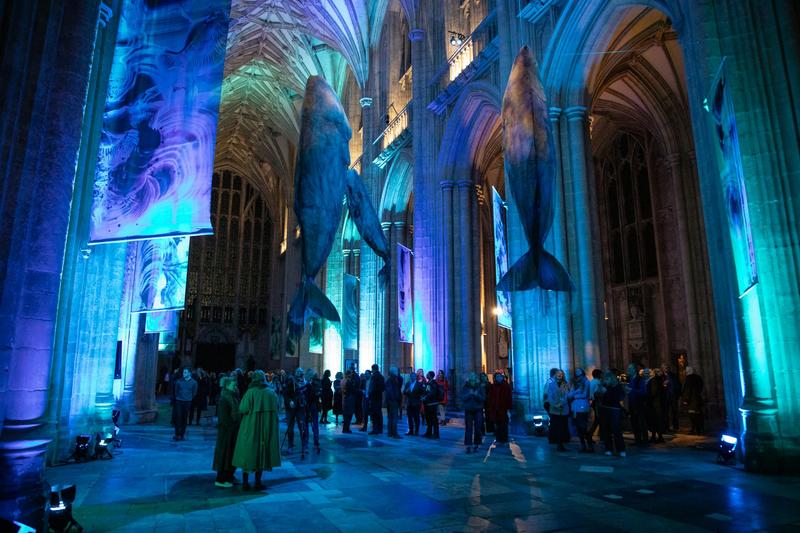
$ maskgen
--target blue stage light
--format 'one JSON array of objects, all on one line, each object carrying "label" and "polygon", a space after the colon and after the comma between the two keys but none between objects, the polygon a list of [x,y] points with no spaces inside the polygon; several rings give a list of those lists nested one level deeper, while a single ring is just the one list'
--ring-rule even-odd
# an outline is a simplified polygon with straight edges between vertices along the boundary
[{"label": "blue stage light", "polygon": [[735,436],[727,434],[723,434],[720,439],[718,449],[717,462],[720,464],[736,464],[736,450],[738,442],[738,438]]}]

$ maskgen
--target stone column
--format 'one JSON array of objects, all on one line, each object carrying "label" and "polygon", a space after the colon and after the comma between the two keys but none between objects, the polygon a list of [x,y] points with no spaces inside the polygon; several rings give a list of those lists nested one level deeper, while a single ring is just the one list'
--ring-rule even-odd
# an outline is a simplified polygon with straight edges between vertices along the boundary
[{"label": "stone column", "polygon": [[585,106],[574,106],[566,109],[567,127],[572,187],[571,193],[575,216],[575,232],[573,236],[577,245],[577,255],[575,263],[579,270],[572,273],[576,287],[573,310],[575,317],[575,327],[573,331],[574,352],[573,357],[573,367],[580,366],[584,368],[598,366],[603,342],[598,322],[603,319],[603,301],[598,273],[599,259],[596,236],[598,229],[596,222],[596,204],[592,195],[591,173],[586,163],[589,156],[587,110]]},{"label": "stone column", "polygon": [[44,453],[51,436],[46,416],[60,281],[83,117],[98,17],[98,1],[90,1],[67,4],[57,1],[13,3],[6,13],[14,22],[14,31],[2,37],[2,61],[9,72],[0,96],[0,124],[4,132],[0,147],[5,163],[2,170],[5,202],[0,207],[0,254],[2,295],[0,302],[0,368],[5,369],[0,378],[0,515],[43,530],[45,518]]},{"label": "stone column", "polygon": [[442,245],[439,251],[440,276],[441,276],[440,308],[442,312],[438,319],[441,336],[441,351],[426,370],[433,370],[437,373],[440,368],[447,373],[453,365],[453,351],[457,349],[457,325],[454,320],[455,312],[455,288],[453,276],[455,272],[454,266],[455,250],[454,228],[455,224],[453,211],[456,204],[453,181],[446,180],[440,182],[442,202]]},{"label": "stone column", "polygon": [[[475,287],[478,282],[479,272],[477,268],[474,243],[476,230],[474,186],[471,180],[460,180],[455,183],[456,188],[453,194],[452,237],[453,260],[451,264],[453,276],[453,302],[452,313],[447,319],[453,326],[455,343],[449,354],[451,361],[449,367],[445,371],[450,382],[454,400],[458,401],[458,385],[464,382],[468,374],[475,369],[475,356],[479,348],[481,328],[477,319],[480,300],[475,298]],[[453,375],[448,371],[455,369]]]}]

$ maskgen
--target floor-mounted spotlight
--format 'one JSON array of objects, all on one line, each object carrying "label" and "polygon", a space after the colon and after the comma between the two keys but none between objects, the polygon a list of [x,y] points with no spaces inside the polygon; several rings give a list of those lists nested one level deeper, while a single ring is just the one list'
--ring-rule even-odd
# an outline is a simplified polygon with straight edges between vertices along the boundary
[{"label": "floor-mounted spotlight", "polygon": [[549,429],[549,416],[545,414],[541,414],[533,416],[529,423],[529,434],[533,434],[538,436],[542,436],[546,435]]},{"label": "floor-mounted spotlight", "polygon": [[738,442],[738,438],[735,436],[724,434],[720,437],[718,448],[717,463],[722,464],[736,464],[736,450]]},{"label": "floor-mounted spotlight", "polygon": [[63,532],[70,531],[73,526],[79,531],[83,530],[82,526],[76,521],[72,515],[72,505],[75,499],[77,490],[74,484],[52,486],[50,492],[50,509],[48,522],[51,529],[57,532]]},{"label": "floor-mounted spotlight", "polygon": [[91,439],[91,435],[85,434],[81,434],[76,437],[76,441],[75,448],[67,460],[74,459],[76,462],[87,461],[91,458],[90,453],[91,445],[90,446]]},{"label": "floor-mounted spotlight", "polygon": [[96,433],[95,442],[94,459],[113,459],[114,456],[111,452],[110,447],[113,436],[110,432],[105,434]]}]

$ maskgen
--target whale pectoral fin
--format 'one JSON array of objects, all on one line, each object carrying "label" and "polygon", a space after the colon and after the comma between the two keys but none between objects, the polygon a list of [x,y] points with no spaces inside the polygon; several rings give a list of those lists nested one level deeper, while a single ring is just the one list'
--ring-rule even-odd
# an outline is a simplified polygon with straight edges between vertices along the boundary
[{"label": "whale pectoral fin", "polygon": [[538,267],[535,254],[530,250],[515,262],[501,279],[497,286],[497,291],[522,291],[531,289],[538,286]]},{"label": "whale pectoral fin", "polygon": [[287,328],[288,330],[287,347],[290,340],[295,341],[300,339],[304,333],[307,308],[305,301],[305,282],[298,290],[293,299],[288,313]]},{"label": "whale pectoral fin", "polygon": [[538,263],[538,270],[539,286],[544,289],[567,292],[574,290],[575,287],[570,277],[564,266],[552,255],[544,250],[541,250]]},{"label": "whale pectoral fin", "polygon": [[334,322],[340,322],[340,315],[333,304],[321,290],[321,289],[314,284],[310,282],[305,286],[306,303],[309,309],[316,314],[321,317]]}]

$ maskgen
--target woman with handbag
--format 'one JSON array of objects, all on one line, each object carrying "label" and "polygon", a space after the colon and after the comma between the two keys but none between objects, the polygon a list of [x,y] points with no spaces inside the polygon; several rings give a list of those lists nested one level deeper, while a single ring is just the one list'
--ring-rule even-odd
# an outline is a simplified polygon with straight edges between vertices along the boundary
[{"label": "woman with handbag", "polygon": [[572,389],[567,395],[571,402],[570,407],[570,411],[575,428],[581,444],[581,453],[594,453],[594,445],[591,435],[588,430],[589,412],[590,410],[589,397],[590,384],[583,369],[579,368],[575,370],[575,375],[572,382]]}]

